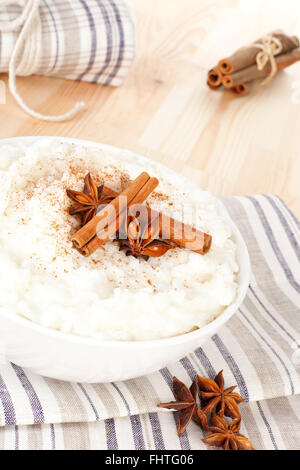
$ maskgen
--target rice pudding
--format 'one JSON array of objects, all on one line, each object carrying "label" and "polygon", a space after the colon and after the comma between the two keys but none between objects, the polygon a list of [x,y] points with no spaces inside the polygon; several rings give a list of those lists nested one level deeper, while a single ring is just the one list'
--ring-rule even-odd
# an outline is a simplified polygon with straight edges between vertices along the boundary
[{"label": "rice pudding", "polygon": [[[1,266],[0,305],[13,315],[17,314],[46,327],[78,335],[109,340],[137,341],[164,338],[182,334],[205,325],[222,313],[236,299],[238,266],[236,258],[236,246],[232,239],[231,229],[219,201],[209,193],[190,185],[188,181],[149,161],[147,167],[128,152],[120,150],[119,154],[105,150],[40,139],[33,144],[4,145],[0,146],[0,176],[1,180],[0,217],[0,260]],[[212,236],[211,250],[203,256],[186,249],[174,247],[162,256],[146,260],[126,255],[115,242],[109,241],[87,258],[74,249],[71,239],[79,227],[79,219],[69,214],[70,200],[66,193],[67,188],[82,191],[84,177],[90,172],[97,185],[104,184],[119,193],[144,170],[159,179],[159,185],[147,199],[147,205],[155,210],[192,225]]]}]

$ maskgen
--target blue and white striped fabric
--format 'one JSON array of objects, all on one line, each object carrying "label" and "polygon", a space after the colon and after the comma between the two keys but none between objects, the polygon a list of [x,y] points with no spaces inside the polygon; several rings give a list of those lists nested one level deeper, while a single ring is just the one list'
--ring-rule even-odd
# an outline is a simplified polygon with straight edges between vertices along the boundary
[{"label": "blue and white striped fabric", "polygon": [[[135,54],[135,27],[134,16],[124,0],[43,0],[40,7],[40,11],[42,31],[42,47],[41,58],[36,74],[117,86],[121,85],[127,75]],[[7,72],[10,58],[19,32],[15,32],[0,32],[0,73]],[[0,7],[0,23],[14,20],[22,11],[21,7],[16,0],[16,4]]]},{"label": "blue and white striped fabric", "polygon": [[181,438],[176,435],[176,412],[157,409],[157,403],[172,400],[172,376],[176,376],[188,384],[196,374],[212,377],[223,368],[226,385],[237,384],[239,393],[245,397],[248,402],[241,405],[243,419],[241,432],[248,436],[256,449],[300,449],[300,225],[295,217],[278,197],[267,195],[246,197],[234,197],[223,200],[244,237],[250,253],[253,273],[247,297],[239,312],[214,336],[204,345],[182,360],[148,376],[120,383],[104,384],[81,384],[60,382],[34,375],[13,364],[0,365],[0,449],[205,449],[201,441],[202,431],[193,422]]}]

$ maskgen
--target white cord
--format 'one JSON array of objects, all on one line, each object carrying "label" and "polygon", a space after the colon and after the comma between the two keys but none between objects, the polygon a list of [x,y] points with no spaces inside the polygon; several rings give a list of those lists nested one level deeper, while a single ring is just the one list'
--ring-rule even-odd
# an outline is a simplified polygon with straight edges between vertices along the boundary
[{"label": "white cord", "polygon": [[[41,56],[42,34],[41,20],[39,10],[41,0],[25,0],[25,4],[22,11],[21,15],[14,20],[6,22],[0,22],[0,31],[7,32],[15,31],[22,28],[16,41],[9,64],[9,88],[16,101],[25,112],[35,118],[42,120],[54,122],[61,122],[72,118],[81,110],[85,107],[85,102],[77,102],[72,109],[64,114],[56,116],[43,115],[35,111],[27,105],[17,91],[16,86],[16,74],[26,76],[34,74],[37,70]],[[0,0],[0,8],[6,6],[17,3],[16,0]],[[22,57],[19,58],[23,47]],[[18,58],[20,62],[17,64]]]}]

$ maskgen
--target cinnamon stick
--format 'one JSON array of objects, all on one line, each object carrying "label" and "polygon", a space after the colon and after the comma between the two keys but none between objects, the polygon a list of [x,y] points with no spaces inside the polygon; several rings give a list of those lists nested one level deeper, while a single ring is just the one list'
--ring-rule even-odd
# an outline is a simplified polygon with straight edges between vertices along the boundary
[{"label": "cinnamon stick", "polygon": [[212,236],[208,234],[198,230],[191,226],[156,211],[144,205],[133,205],[129,211],[129,215],[132,214],[133,210],[137,213],[139,213],[138,220],[144,223],[148,223],[154,219],[159,218],[159,235],[162,239],[169,240],[179,247],[188,249],[202,255],[207,253],[211,246],[212,240]]},{"label": "cinnamon stick", "polygon": [[[230,74],[250,66],[256,63],[256,58],[258,53],[261,50],[253,45],[248,47],[240,49],[231,56],[227,58],[220,60],[218,64],[218,68],[222,74]],[[272,36],[280,40],[282,46],[282,50],[280,54],[284,54],[294,49],[299,48],[300,44],[299,39],[295,36],[289,36],[281,32],[272,32]],[[261,38],[254,44],[261,44],[262,39]]]},{"label": "cinnamon stick", "polygon": [[[145,205],[135,202],[130,206],[129,215],[137,217],[141,222],[146,223],[152,222],[157,219],[159,220],[159,237],[163,239],[168,239],[178,247],[190,249],[195,252],[203,255],[207,253],[211,247],[212,239],[211,235],[207,234],[195,229],[192,227],[156,211]],[[80,250],[81,254],[87,257],[94,253],[99,247],[103,245],[102,241],[96,235],[89,243]],[[118,197],[119,193],[105,186],[103,189],[103,194],[113,197]]]},{"label": "cinnamon stick", "polygon": [[234,94],[238,96],[243,96],[247,94],[249,90],[248,85],[246,83],[242,83],[238,85],[231,88],[230,87],[230,91]]},{"label": "cinnamon stick", "polygon": [[[125,220],[127,216],[126,210],[121,210],[117,217],[105,226],[104,228],[97,226],[97,231],[94,237],[91,238],[80,250],[81,254],[85,256],[89,256],[106,243],[119,229],[122,224]],[[127,203],[126,209],[135,204],[139,204],[145,201],[147,198],[153,191],[159,183],[157,178],[150,178],[146,183],[134,197],[132,200]],[[113,202],[116,200],[119,196],[114,200]]]},{"label": "cinnamon stick", "polygon": [[207,79],[207,84],[212,90],[216,89],[222,85],[222,81],[223,75],[219,69],[217,68],[219,67],[215,67],[208,72]]},{"label": "cinnamon stick", "polygon": [[[150,178],[148,181],[128,204],[127,207],[129,207],[134,204],[139,204],[145,201],[147,198],[159,184],[158,178]],[[126,210],[124,213],[124,217],[118,217],[115,224],[109,224],[102,230],[97,227],[97,237],[101,243],[100,242],[100,246],[106,243],[110,237],[114,235],[119,229],[122,221],[126,218]]]},{"label": "cinnamon stick", "polygon": [[[96,235],[89,243],[82,247],[79,251],[83,256],[87,257],[89,256],[97,250],[102,245],[99,243],[99,239]],[[117,192],[105,186],[104,185],[102,194],[105,196],[111,197],[115,198],[119,196],[120,193]]]},{"label": "cinnamon stick", "polygon": [[[266,77],[270,74],[272,69],[269,62],[264,69],[260,71],[258,70],[256,64],[229,75],[224,75],[223,80],[223,85],[227,88],[232,88],[256,79],[261,79]],[[284,69],[300,60],[300,48],[294,49],[287,53],[275,57],[276,62],[278,71]]]},{"label": "cinnamon stick", "polygon": [[146,172],[143,172],[129,185],[127,189],[123,192],[109,204],[104,208],[89,222],[85,225],[71,238],[75,248],[80,249],[90,241],[96,234],[96,232],[104,229],[106,225],[111,224],[123,212],[134,198],[142,189],[149,180],[150,178]]},{"label": "cinnamon stick", "polygon": [[[212,236],[208,234],[195,229],[190,226],[183,223],[156,211],[145,205],[136,203],[131,206],[129,210],[129,215],[135,216],[139,213],[138,217],[142,222],[147,223],[154,220],[159,219],[159,237],[165,239],[169,239],[178,246],[184,248],[188,248],[188,245],[197,242],[197,246],[195,245],[192,250],[198,253],[203,254],[207,253],[210,248],[212,240]],[[117,197],[118,193],[111,189],[104,186],[103,190],[103,194],[113,197]],[[248,85],[244,85],[246,90]]]}]

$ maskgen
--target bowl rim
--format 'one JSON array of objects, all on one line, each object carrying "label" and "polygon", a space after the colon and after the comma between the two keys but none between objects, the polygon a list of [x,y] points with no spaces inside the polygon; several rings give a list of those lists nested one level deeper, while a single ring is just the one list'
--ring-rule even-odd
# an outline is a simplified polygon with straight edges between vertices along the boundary
[{"label": "bowl rim", "polygon": [[[109,340],[86,337],[64,332],[43,326],[17,314],[13,315],[5,310],[6,309],[0,306],[0,316],[4,316],[10,320],[39,334],[45,335],[51,338],[78,344],[93,346],[112,347],[116,347],[124,349],[137,349],[141,348],[146,349],[157,347],[180,344],[191,341],[195,338],[199,338],[209,336],[229,320],[232,315],[236,312],[246,296],[250,281],[251,269],[249,253],[245,242],[239,230],[229,215],[227,209],[222,202],[219,197],[216,196],[232,228],[238,251],[243,254],[243,274],[245,278],[244,282],[239,285],[239,291],[235,302],[225,309],[219,316],[209,323],[196,330],[171,337],[151,340],[124,341],[120,340]],[[51,136],[20,136],[0,139],[0,146],[8,144],[26,143],[32,141],[33,143],[39,140],[46,139],[90,147],[116,152],[125,151],[143,161],[149,163],[149,161],[156,166],[166,169],[169,173],[173,173],[178,176],[178,173],[173,170],[132,151],[94,141],[69,137]],[[185,179],[191,184],[197,187],[193,182],[182,176]]]}]

